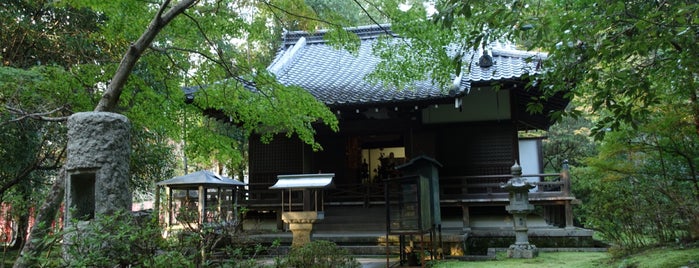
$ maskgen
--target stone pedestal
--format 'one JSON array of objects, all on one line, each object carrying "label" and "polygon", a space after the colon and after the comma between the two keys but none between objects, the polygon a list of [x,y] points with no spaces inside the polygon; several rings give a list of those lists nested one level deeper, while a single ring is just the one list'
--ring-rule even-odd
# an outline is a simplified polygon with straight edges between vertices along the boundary
[{"label": "stone pedestal", "polygon": [[529,244],[525,244],[517,245],[519,244],[514,244],[509,246],[507,253],[508,258],[524,258],[529,259],[534,258],[538,256],[538,250],[535,245]]},{"label": "stone pedestal", "polygon": [[314,211],[302,211],[298,212],[282,212],[282,219],[284,222],[289,224],[289,228],[292,233],[292,248],[300,247],[310,242],[313,230],[313,226],[315,222],[322,219],[322,215]]}]

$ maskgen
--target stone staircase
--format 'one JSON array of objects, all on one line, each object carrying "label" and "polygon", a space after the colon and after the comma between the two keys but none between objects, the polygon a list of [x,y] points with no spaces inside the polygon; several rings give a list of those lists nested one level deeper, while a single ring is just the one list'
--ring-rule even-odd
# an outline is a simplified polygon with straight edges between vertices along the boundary
[{"label": "stone staircase", "polygon": [[[359,206],[326,206],[324,219],[314,224],[313,240],[326,240],[331,241],[357,255],[386,255],[386,214],[384,206],[367,207]],[[489,248],[505,248],[513,242],[514,236],[510,221],[504,216],[480,216],[472,218],[472,228],[467,233],[463,233],[461,226],[460,217],[444,217],[448,220],[443,222],[443,231],[439,240],[445,254],[461,251],[467,255],[486,255]],[[601,246],[595,244],[592,238],[592,231],[579,228],[559,228],[548,225],[540,217],[532,216],[530,223],[530,241],[542,248],[596,248]],[[279,231],[275,230],[255,235],[263,241],[271,242],[278,239],[282,245],[291,245],[292,235],[290,231]],[[392,256],[398,254],[398,236],[388,236],[388,250]],[[414,235],[405,239],[417,241],[421,239],[419,235]],[[272,226],[276,225],[274,219],[266,219],[267,225]],[[425,234],[423,238],[429,244],[429,234]]]}]

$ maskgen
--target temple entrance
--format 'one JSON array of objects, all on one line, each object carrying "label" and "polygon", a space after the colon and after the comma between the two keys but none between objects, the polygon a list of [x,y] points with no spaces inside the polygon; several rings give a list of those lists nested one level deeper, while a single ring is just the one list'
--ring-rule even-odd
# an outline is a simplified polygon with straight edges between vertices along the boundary
[{"label": "temple entrance", "polygon": [[395,167],[405,163],[405,147],[389,147],[387,148],[380,148],[362,149],[361,153],[362,157],[362,168],[361,172],[362,176],[362,183],[373,183],[380,182],[385,179],[398,177],[398,172]]},{"label": "temple entrance", "polygon": [[376,135],[362,136],[357,138],[359,147],[357,151],[360,159],[359,172],[360,182],[363,184],[375,184],[380,183],[385,179],[398,177],[398,173],[395,167],[405,163],[406,156],[403,137],[400,135],[390,135]]}]

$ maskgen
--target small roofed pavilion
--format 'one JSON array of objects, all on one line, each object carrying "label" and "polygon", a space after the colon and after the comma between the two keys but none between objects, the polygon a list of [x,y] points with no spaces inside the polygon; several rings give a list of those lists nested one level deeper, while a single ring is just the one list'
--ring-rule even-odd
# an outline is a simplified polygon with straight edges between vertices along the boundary
[{"label": "small roofed pavilion", "polygon": [[165,188],[166,196],[166,208],[164,219],[166,230],[182,228],[181,224],[188,221],[196,221],[200,224],[209,223],[216,223],[231,224],[238,220],[237,216],[238,208],[238,192],[241,186],[246,186],[243,182],[216,174],[210,171],[204,170],[176,177],[156,183],[156,200],[160,199],[161,186]]}]

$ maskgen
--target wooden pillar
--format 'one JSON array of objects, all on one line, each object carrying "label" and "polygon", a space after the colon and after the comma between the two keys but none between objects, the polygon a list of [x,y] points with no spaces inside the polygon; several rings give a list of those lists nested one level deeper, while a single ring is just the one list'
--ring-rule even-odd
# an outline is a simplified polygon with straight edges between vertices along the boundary
[{"label": "wooden pillar", "polygon": [[158,219],[160,218],[160,193],[161,187],[157,185],[155,187],[155,196],[153,208],[154,212]]},{"label": "wooden pillar", "polygon": [[470,212],[468,204],[462,204],[464,203],[461,204],[463,216],[462,217],[463,225],[462,229],[464,233],[467,232],[469,232],[471,230],[470,223]]},{"label": "wooden pillar", "polygon": [[198,194],[199,192],[198,198],[198,202],[199,220],[199,224],[201,224],[205,222],[205,199],[206,201],[205,194],[205,190],[203,185],[198,186]]},{"label": "wooden pillar", "polygon": [[571,187],[569,170],[568,161],[564,159],[564,163],[562,168],[561,175],[560,174],[562,184],[561,188],[561,192],[562,190],[564,196],[571,196]]},{"label": "wooden pillar", "polygon": [[303,211],[312,211],[312,204],[311,191],[308,189],[303,189],[302,192],[302,201]]},{"label": "wooden pillar", "polygon": [[565,201],[564,209],[565,211],[565,228],[572,228],[574,227],[573,218],[573,214],[571,201]]},{"label": "wooden pillar", "polygon": [[166,199],[167,204],[166,217],[166,229],[170,227],[172,224],[172,212],[173,206],[172,202],[173,202],[172,190],[171,188],[166,186],[165,189],[166,189],[167,201]]},{"label": "wooden pillar", "polygon": [[276,213],[276,217],[277,229],[278,230],[284,231],[284,223],[282,219],[282,215],[284,211],[284,202],[285,198],[284,194],[284,190],[282,190],[281,193],[281,206],[280,210]]}]

